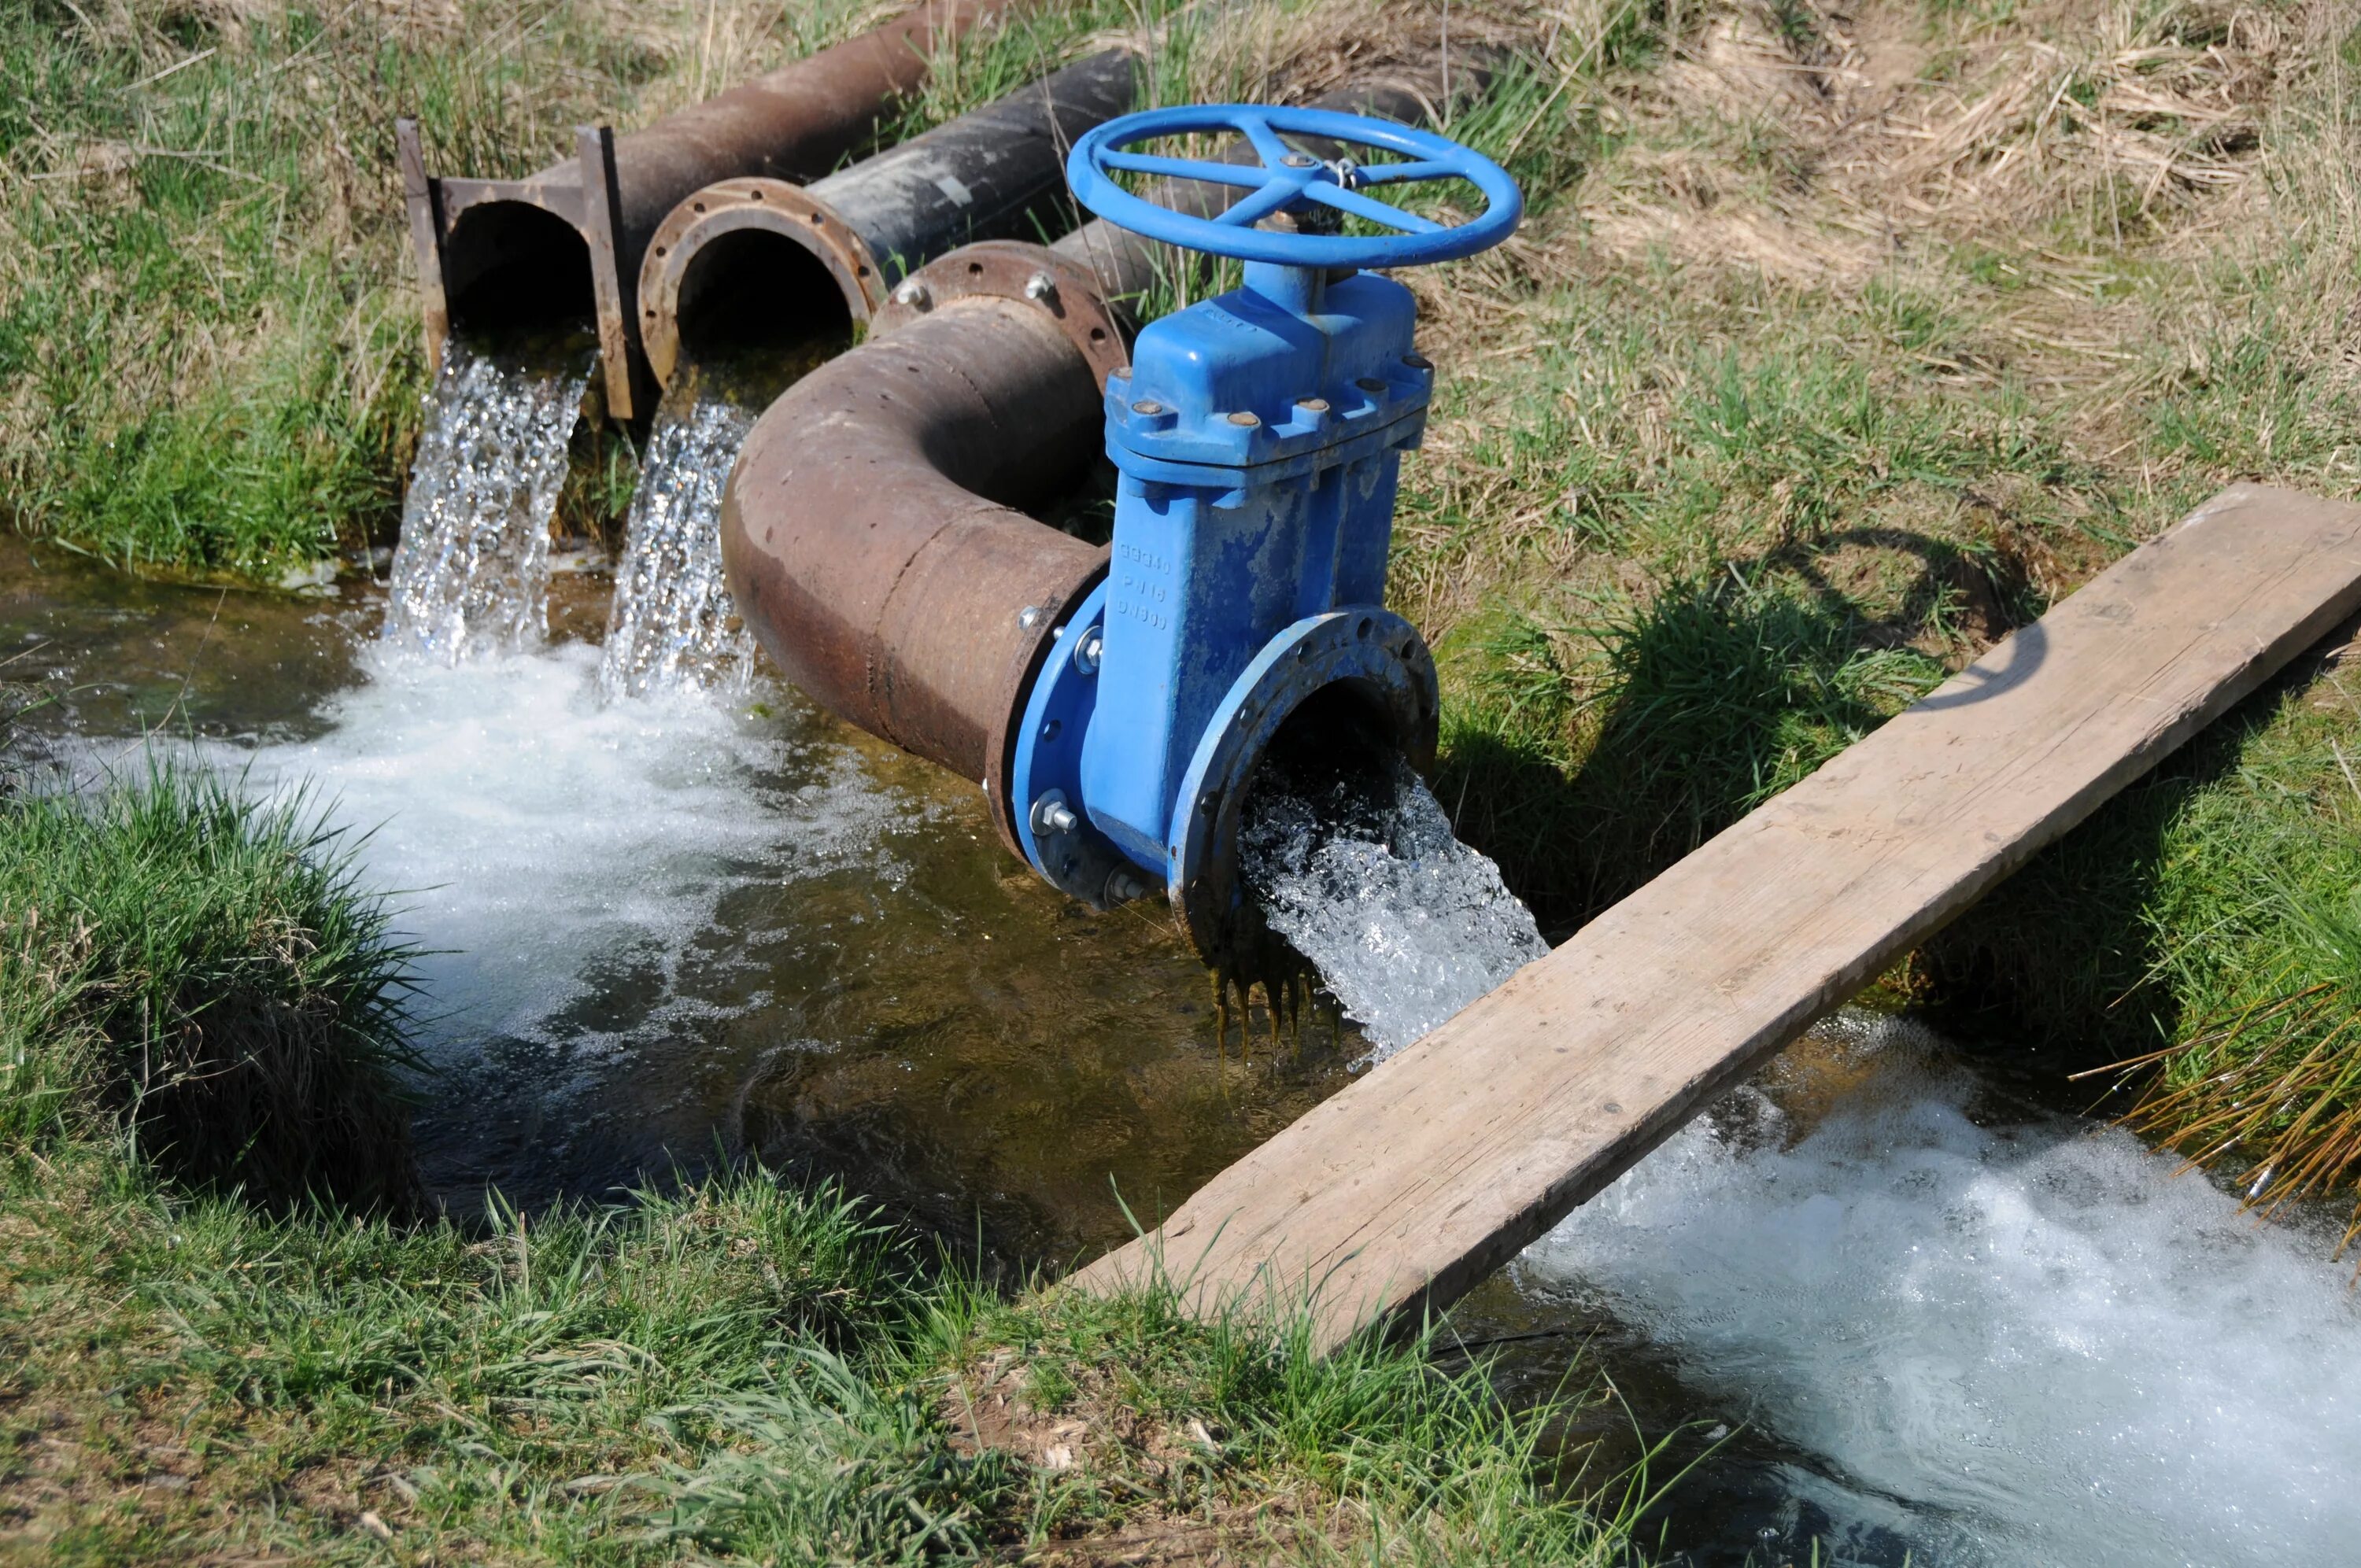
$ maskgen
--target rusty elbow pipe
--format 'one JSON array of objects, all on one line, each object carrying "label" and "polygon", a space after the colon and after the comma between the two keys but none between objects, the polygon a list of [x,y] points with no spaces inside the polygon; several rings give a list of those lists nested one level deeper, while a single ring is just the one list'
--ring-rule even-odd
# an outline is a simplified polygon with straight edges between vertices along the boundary
[{"label": "rusty elbow pipe", "polygon": [[629,134],[581,126],[575,157],[517,181],[428,176],[415,120],[397,120],[397,140],[412,242],[417,254],[427,356],[437,367],[452,325],[581,322],[597,327],[609,411],[627,419],[641,411],[636,294],[641,261],[658,224],[692,190],[734,174],[804,180],[824,173],[871,134],[895,99],[924,81],[932,50],[1011,6],[1012,0],[927,0],[905,16]]},{"label": "rusty elbow pipe", "polygon": [[785,346],[843,334],[870,318],[906,273],[956,246],[979,240],[1061,229],[1071,222],[1062,163],[1076,137],[1132,106],[1138,60],[1129,49],[1105,50],[805,187],[765,178],[730,179],[696,191],[675,208],[652,236],[639,282],[640,323],[650,368],[668,386],[686,351],[755,344]]},{"label": "rusty elbow pipe", "polygon": [[1017,702],[1070,610],[1104,573],[1107,554],[1016,510],[1069,489],[1096,455],[1103,415],[1085,336],[1040,302],[981,298],[917,322],[890,339],[873,340],[817,369],[775,401],[751,432],[724,494],[720,538],[728,586],[740,612],[788,680],[830,710],[882,738],[984,784],[996,824],[1013,836],[1005,782]]}]

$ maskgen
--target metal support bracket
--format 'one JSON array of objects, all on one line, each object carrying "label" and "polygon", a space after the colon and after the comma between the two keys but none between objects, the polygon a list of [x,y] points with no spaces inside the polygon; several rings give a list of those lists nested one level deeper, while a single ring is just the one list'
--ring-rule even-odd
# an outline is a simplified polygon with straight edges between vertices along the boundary
[{"label": "metal support bracket", "polygon": [[395,122],[398,158],[413,247],[422,304],[423,344],[430,374],[440,375],[444,346],[449,329],[448,307],[445,291],[441,237],[443,231],[440,182],[426,174],[418,120],[401,116]]},{"label": "metal support bracket", "polygon": [[608,408],[612,418],[627,422],[635,418],[644,400],[640,395],[643,383],[632,329],[637,279],[626,276],[620,263],[621,219],[615,167],[614,135],[611,126],[577,126],[582,183],[581,228],[588,247]]}]

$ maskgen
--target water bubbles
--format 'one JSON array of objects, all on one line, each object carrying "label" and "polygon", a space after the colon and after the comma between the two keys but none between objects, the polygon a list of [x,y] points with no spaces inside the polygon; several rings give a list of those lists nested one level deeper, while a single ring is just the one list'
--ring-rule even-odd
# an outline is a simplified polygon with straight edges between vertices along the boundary
[{"label": "water bubbles", "polygon": [[1241,868],[1258,894],[1267,923],[1317,968],[1329,989],[1375,1047],[1366,1061],[1376,1062],[1428,1032],[1547,950],[1530,912],[1507,890],[1493,861],[1458,841],[1442,807],[1407,764],[1394,758],[1385,777],[1341,781],[1308,793],[1268,784],[1258,788],[1241,837]]},{"label": "water bubbles", "polygon": [[733,695],[744,692],[752,676],[754,649],[752,636],[737,620],[723,578],[719,527],[723,488],[756,415],[733,399],[693,392],[666,398],[660,407],[631,511],[599,674],[600,692],[610,700],[661,690],[699,687]]},{"label": "water bubbles", "polygon": [[514,651],[539,641],[545,631],[550,529],[566,469],[568,443],[587,386],[590,367],[587,354],[560,354],[542,361],[479,352],[455,338],[449,341],[414,466],[391,576],[383,641],[448,664],[488,652]]},{"label": "water bubbles", "polygon": [[2019,1105],[2003,1114],[1980,1080],[1910,1025],[1855,1017],[1819,1031],[1764,1076],[1684,1129],[1523,1255],[1515,1274],[1530,1294],[1583,1302],[1624,1325],[1705,1401],[1745,1400],[1751,1424],[1784,1453],[1760,1482],[1810,1516],[1826,1561],[2041,1565],[2321,1563],[2351,1561],[2361,1512],[2361,1309],[2331,1250],[2334,1230],[2258,1223],[2229,1194],[2125,1133]]}]

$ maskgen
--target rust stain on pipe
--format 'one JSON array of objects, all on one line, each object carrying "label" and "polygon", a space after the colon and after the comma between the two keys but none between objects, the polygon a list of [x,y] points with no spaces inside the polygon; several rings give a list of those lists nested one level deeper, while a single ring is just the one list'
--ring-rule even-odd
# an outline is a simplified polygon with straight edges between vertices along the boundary
[{"label": "rust stain on pipe", "polygon": [[1016,510],[1069,489],[1096,455],[1102,419],[1097,378],[1061,321],[1030,302],[980,298],[950,306],[888,339],[871,341],[812,373],[773,403],[750,434],[724,494],[721,530],[727,583],[740,611],[788,680],[832,711],[908,751],[983,783],[1004,837],[1012,832],[1002,777],[1019,698],[1069,609],[1104,574],[1107,554]]},{"label": "rust stain on pipe", "polygon": [[649,367],[668,386],[685,353],[738,341],[792,341],[867,323],[890,289],[912,269],[958,245],[1069,226],[1072,212],[1064,180],[1063,160],[1075,137],[1131,106],[1139,61],[1129,49],[1099,52],[803,188],[770,178],[732,179],[697,190],[673,209],[652,236],[640,278],[640,323]]},{"label": "rust stain on pipe", "polygon": [[[1137,328],[1136,302],[1162,277],[1176,277],[1197,264],[1197,258],[1100,219],[1082,225],[1052,244],[997,247],[986,269],[972,266],[984,246],[962,247],[911,275],[917,289],[908,299],[898,293],[875,309],[871,331],[880,336],[896,332],[928,310],[936,299],[997,291],[1014,299],[1043,271],[1059,278],[1079,275],[1087,280],[1087,294],[1067,288],[1071,307],[1116,324],[1125,339]],[[1432,122],[1440,104],[1480,97],[1500,62],[1488,52],[1462,62],[1450,74],[1448,98],[1440,68],[1365,79],[1312,101],[1312,107],[1381,117],[1414,125]],[[1160,205],[1201,216],[1215,216],[1238,198],[1236,190],[1205,181],[1165,180],[1151,182],[1148,197]],[[1345,148],[1323,138],[1295,138],[1317,157],[1334,158]],[[1251,161],[1256,154],[1241,142],[1222,153],[1225,161]],[[1101,377],[1125,359],[1118,354],[1094,364]]]},{"label": "rust stain on pipe", "polygon": [[641,262],[653,232],[675,205],[698,187],[735,175],[805,181],[824,173],[872,134],[895,100],[924,81],[932,49],[1013,6],[1012,0],[929,0],[895,20],[626,135],[584,126],[576,157],[518,181],[426,176],[414,120],[397,122],[405,192],[418,261],[430,360],[439,367],[443,337],[472,319],[567,317],[595,322],[606,356],[606,389],[610,411],[626,419],[641,411],[643,398],[636,299]]}]

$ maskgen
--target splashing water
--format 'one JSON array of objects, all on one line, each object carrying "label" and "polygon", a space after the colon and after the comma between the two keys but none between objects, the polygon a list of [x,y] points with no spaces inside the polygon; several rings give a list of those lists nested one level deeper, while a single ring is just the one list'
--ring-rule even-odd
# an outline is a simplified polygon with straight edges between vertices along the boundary
[{"label": "splashing water", "polygon": [[[334,821],[351,829],[363,883],[390,894],[402,929],[423,948],[418,1047],[437,1074],[425,1086],[436,1103],[423,1151],[443,1179],[462,1181],[485,1159],[511,1184],[603,1168],[593,1146],[647,1158],[636,1127],[675,1113],[647,1083],[651,1063],[692,1051],[723,1025],[714,996],[741,1008],[761,999],[770,973],[757,955],[781,938],[763,905],[850,865],[889,879],[895,863],[883,838],[925,812],[872,774],[784,693],[757,715],[692,691],[608,703],[596,691],[598,650],[570,641],[445,664],[380,645],[363,652],[364,682],[328,699],[322,733],[293,742],[206,747],[215,765],[260,793],[315,789]],[[679,1158],[710,1152],[712,1133],[674,1125]]]},{"label": "splashing water", "polygon": [[383,641],[449,663],[489,651],[520,649],[540,640],[545,630],[550,528],[566,470],[568,441],[588,384],[590,365],[585,353],[564,353],[538,362],[472,349],[455,338],[449,342],[415,462],[392,568]]},{"label": "splashing water", "polygon": [[1505,887],[1495,862],[1458,841],[1441,806],[1407,764],[1395,758],[1379,788],[1345,780],[1310,790],[1284,784],[1258,788],[1241,838],[1241,868],[1259,896],[1266,923],[1317,968],[1329,989],[1374,1047],[1364,1062],[1371,1065],[1432,1030],[1548,949],[1529,910]]},{"label": "splashing water", "polygon": [[731,694],[743,692],[752,671],[754,646],[751,633],[738,621],[723,580],[719,522],[723,488],[756,414],[732,398],[699,391],[703,378],[686,377],[661,403],[628,521],[625,552],[619,568],[599,676],[600,690],[609,699],[694,685]]},{"label": "splashing water", "polygon": [[1526,1253],[1514,1272],[1522,1289],[1603,1313],[1676,1365],[1689,1388],[1781,1443],[1784,1456],[1751,1484],[1794,1529],[1764,1560],[1803,1562],[1812,1535],[1821,1562],[1978,1565],[2257,1564],[2350,1562],[2361,1522],[2361,1303],[2317,1227],[2259,1223],[2229,1195],[2124,1133],[1993,1098],[1927,1035],[1902,1023],[1855,1018],[1822,1030],[1769,1073],[1692,1124]]}]

